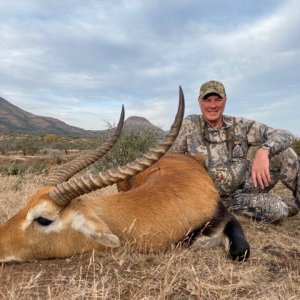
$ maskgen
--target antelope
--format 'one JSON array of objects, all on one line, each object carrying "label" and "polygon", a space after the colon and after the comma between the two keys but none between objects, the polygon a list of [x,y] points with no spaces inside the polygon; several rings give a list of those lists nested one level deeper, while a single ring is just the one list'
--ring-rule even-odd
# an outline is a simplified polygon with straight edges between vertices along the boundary
[{"label": "antelope", "polygon": [[[72,177],[99,159],[110,150],[120,135],[124,120],[124,106],[122,110],[120,120],[111,138],[97,149],[62,166],[50,174],[45,186],[38,189],[19,212],[0,227],[0,262],[8,262],[55,258],[64,258],[90,251],[106,251],[111,248],[117,248],[125,244],[139,251],[149,250],[160,251],[168,249],[173,245],[188,246],[201,235],[212,237],[223,237],[231,258],[235,260],[246,260],[249,256],[250,248],[239,222],[225,208],[213,183],[206,170],[201,157],[190,157],[183,154],[167,152],[176,138],[180,128],[184,113],[184,95],[180,86],[178,111],[170,130],[163,141],[136,160],[121,167],[96,174],[89,173],[80,177]],[[87,195],[92,191],[114,184],[118,183],[119,193],[103,196]]]}]

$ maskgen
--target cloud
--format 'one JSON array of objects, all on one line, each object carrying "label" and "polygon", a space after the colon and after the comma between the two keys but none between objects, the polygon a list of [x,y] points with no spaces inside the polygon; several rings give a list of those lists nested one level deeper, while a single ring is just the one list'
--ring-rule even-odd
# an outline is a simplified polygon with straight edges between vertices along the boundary
[{"label": "cloud", "polygon": [[[1,7],[0,40],[1,51],[0,64],[0,95],[24,109],[37,114],[57,117],[70,124],[88,129],[99,129],[99,119],[112,122],[118,118],[120,107],[123,102],[127,109],[127,115],[140,115],[147,118],[153,123],[167,129],[173,120],[172,110],[177,110],[178,86],[182,84],[186,98],[186,114],[198,113],[197,95],[200,84],[206,80],[217,79],[225,83],[229,99],[226,111],[231,114],[259,118],[262,122],[278,125],[300,135],[300,129],[296,125],[298,118],[293,112],[299,110],[298,97],[300,90],[298,82],[300,41],[297,36],[300,21],[298,15],[300,5],[297,0],[235,1],[182,0],[152,1],[125,0],[116,2],[88,0],[83,4],[80,0],[52,1],[27,0],[20,2],[4,2]],[[275,103],[285,104],[281,106],[272,105]],[[292,113],[288,106],[293,106]]]}]

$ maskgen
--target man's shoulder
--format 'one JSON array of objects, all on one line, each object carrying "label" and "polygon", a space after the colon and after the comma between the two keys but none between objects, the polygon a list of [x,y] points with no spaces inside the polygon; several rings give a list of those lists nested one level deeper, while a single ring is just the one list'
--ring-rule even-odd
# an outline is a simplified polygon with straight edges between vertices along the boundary
[{"label": "man's shoulder", "polygon": [[182,124],[182,128],[181,126],[182,131],[186,132],[190,132],[190,133],[194,132],[194,133],[199,131],[201,126],[200,125],[200,116],[196,114],[191,114],[193,115],[189,115],[184,118]]},{"label": "man's shoulder", "polygon": [[242,126],[251,124],[256,123],[256,121],[246,118],[239,116],[234,116],[224,115],[224,122],[229,125],[232,125],[234,123],[237,125]]},{"label": "man's shoulder", "polygon": [[200,119],[200,115],[195,114],[191,114],[184,118],[184,121],[187,123],[199,123]]}]

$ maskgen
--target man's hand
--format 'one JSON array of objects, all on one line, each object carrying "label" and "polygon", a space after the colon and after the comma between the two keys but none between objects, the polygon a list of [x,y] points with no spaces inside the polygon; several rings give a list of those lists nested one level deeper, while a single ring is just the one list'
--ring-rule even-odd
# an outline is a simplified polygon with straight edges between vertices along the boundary
[{"label": "man's hand", "polygon": [[268,186],[271,179],[270,171],[269,166],[269,149],[259,148],[256,152],[253,162],[252,167],[252,181],[255,188],[259,185],[262,189]]}]

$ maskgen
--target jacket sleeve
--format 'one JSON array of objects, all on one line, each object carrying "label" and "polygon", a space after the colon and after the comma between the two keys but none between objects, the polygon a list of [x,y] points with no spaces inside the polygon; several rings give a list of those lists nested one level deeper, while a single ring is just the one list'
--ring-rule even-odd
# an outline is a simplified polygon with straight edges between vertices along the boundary
[{"label": "jacket sleeve", "polygon": [[271,156],[275,155],[291,146],[295,138],[290,132],[285,130],[279,129],[275,129],[267,126],[259,122],[251,121],[249,125],[247,137],[248,143],[251,145],[265,145],[269,147]]}]

